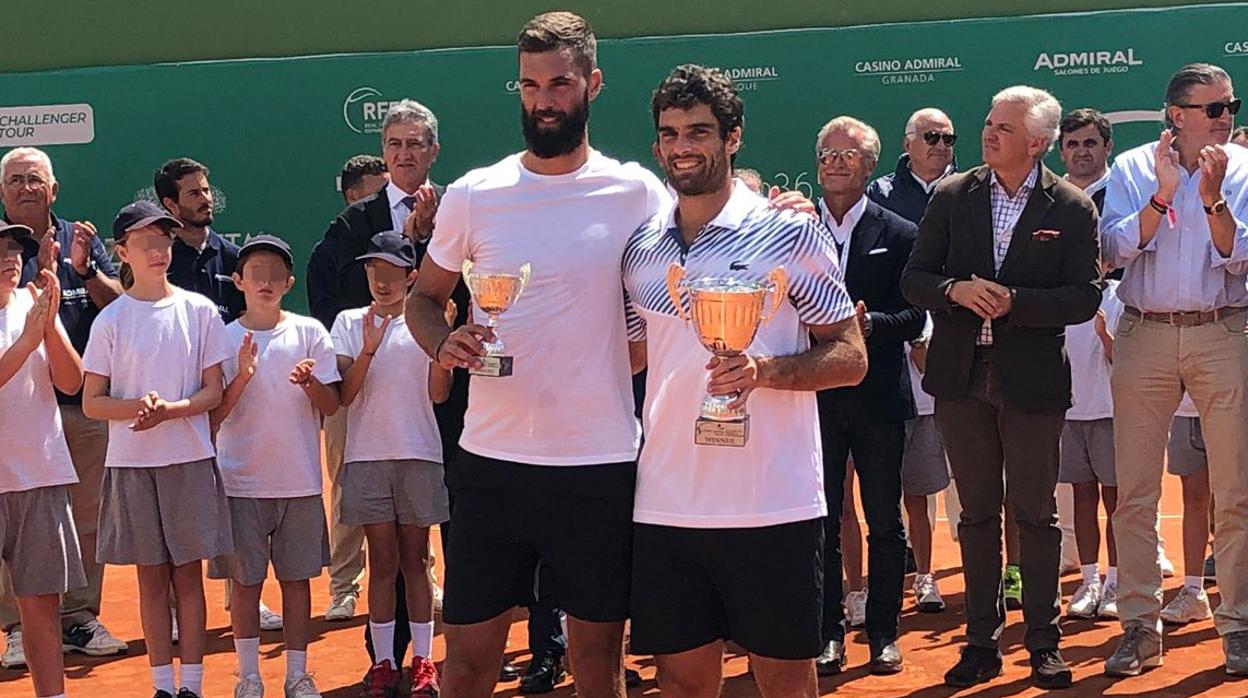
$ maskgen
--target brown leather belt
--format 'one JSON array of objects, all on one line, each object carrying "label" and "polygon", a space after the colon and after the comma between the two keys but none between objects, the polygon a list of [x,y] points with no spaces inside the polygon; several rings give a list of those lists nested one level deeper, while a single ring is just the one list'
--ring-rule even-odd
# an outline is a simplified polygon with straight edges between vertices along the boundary
[{"label": "brown leather belt", "polygon": [[1177,327],[1193,327],[1219,321],[1234,314],[1244,312],[1245,308],[1241,307],[1225,307],[1216,309],[1212,311],[1193,311],[1164,313],[1144,312],[1132,306],[1124,306],[1124,313],[1138,317],[1146,321],[1161,323]]}]

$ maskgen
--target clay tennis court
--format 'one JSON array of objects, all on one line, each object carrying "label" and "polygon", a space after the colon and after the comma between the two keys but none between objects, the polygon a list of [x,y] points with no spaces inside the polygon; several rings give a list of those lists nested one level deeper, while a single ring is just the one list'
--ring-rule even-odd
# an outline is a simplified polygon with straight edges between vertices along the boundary
[{"label": "clay tennis court", "polygon": [[[908,593],[900,625],[906,670],[895,676],[870,676],[865,669],[868,652],[865,635],[856,630],[849,634],[849,668],[841,676],[820,680],[821,695],[926,698],[956,695],[989,698],[1043,695],[1028,682],[1027,652],[1022,648],[1022,612],[1012,610],[1003,639],[1005,674],[992,683],[957,692],[942,685],[942,674],[955,662],[963,637],[961,628],[963,604],[959,554],[948,534],[942,505],[934,538],[934,564],[948,608],[942,614],[918,614]],[[1165,665],[1138,678],[1110,681],[1101,675],[1101,663],[1115,649],[1120,628],[1116,622],[1063,621],[1063,653],[1074,669],[1074,685],[1065,696],[1204,696],[1224,698],[1248,695],[1248,680],[1236,680],[1224,674],[1220,641],[1210,620],[1176,629],[1167,628]],[[129,656],[106,659],[66,656],[67,695],[83,697],[148,696],[152,693],[140,627],[134,573],[130,568],[110,567],[107,573],[102,621],[131,647]],[[357,616],[349,623],[325,623],[322,618],[328,600],[327,575],[313,581],[314,638],[309,649],[309,666],[326,698],[355,698],[368,661],[361,642],[367,606],[362,597]],[[235,665],[228,615],[223,609],[223,584],[207,581],[209,643],[205,664],[205,698],[232,695]],[[1162,530],[1169,556],[1181,572],[1179,479],[1165,476]],[[261,669],[269,694],[280,696],[284,673],[281,632],[262,633]],[[726,666],[724,696],[734,698],[757,695],[744,655],[737,651]],[[33,695],[28,674],[0,669],[0,698]],[[523,612],[516,611],[507,655],[523,667],[528,660]],[[651,659],[628,657],[627,663],[641,672],[643,685],[628,692],[634,696],[659,694]],[[264,598],[271,609],[281,609],[277,584],[267,583]],[[1078,585],[1079,573],[1065,574],[1062,586],[1067,601]],[[1167,602],[1181,585],[1181,576],[1165,580]],[[495,696],[516,696],[517,681],[500,685]],[[446,658],[440,630],[434,646],[435,662]],[[573,696],[570,678],[551,697]],[[1209,588],[1211,604],[1217,605],[1216,587]]]}]

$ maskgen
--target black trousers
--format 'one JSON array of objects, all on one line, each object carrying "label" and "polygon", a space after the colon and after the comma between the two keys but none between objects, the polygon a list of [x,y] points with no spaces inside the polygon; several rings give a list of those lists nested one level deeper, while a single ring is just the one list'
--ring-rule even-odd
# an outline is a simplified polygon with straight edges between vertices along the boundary
[{"label": "black trousers", "polygon": [[896,639],[905,577],[905,539],[901,511],[901,468],[905,439],[904,422],[880,421],[853,400],[833,399],[820,395],[820,415],[824,468],[824,484],[828,513],[825,523],[824,559],[823,642],[843,641],[845,634],[842,585],[841,518],[847,460],[851,455],[859,481],[862,503],[868,527],[867,543],[868,591],[866,630],[872,649],[876,651]]},{"label": "black trousers", "polygon": [[1054,493],[1058,474],[1060,436],[1065,413],[1026,413],[1004,401],[995,372],[992,348],[979,348],[972,366],[968,393],[957,399],[936,399],[936,419],[943,437],[962,508],[958,529],[966,586],[967,641],[969,645],[995,649],[1006,619],[1002,582],[1002,506],[1007,500],[1019,529],[1021,575],[1024,581],[1023,612],[1026,624],[1025,645],[1030,652],[1057,648],[1060,637],[1058,622],[1060,609],[1059,574],[1061,533],[1057,521]]}]

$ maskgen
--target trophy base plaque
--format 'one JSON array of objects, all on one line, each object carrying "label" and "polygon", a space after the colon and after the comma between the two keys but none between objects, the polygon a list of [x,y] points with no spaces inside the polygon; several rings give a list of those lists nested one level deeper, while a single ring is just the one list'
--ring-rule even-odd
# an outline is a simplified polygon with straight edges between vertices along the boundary
[{"label": "trophy base plaque", "polygon": [[703,418],[698,418],[695,423],[694,443],[698,445],[734,447],[744,447],[748,439],[749,433],[749,419],[748,415],[739,421],[720,421]]},{"label": "trophy base plaque", "polygon": [[469,368],[467,372],[471,375],[490,377],[505,377],[513,375],[513,363],[514,357],[510,356],[487,356],[479,357],[483,365],[478,368]]}]

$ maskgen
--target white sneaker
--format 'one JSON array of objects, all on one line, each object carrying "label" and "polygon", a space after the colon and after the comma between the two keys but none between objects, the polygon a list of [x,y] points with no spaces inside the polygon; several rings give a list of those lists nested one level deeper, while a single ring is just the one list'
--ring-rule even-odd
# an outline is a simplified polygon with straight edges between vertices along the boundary
[{"label": "white sneaker", "polygon": [[443,605],[444,592],[442,587],[435,583],[432,586],[433,608],[435,613],[442,613]]},{"label": "white sneaker", "polygon": [[325,614],[325,621],[347,621],[352,619],[355,614],[358,597],[354,594],[347,593],[336,596],[332,599],[331,603]]},{"label": "white sneaker", "polygon": [[913,589],[919,611],[925,613],[936,613],[945,610],[945,604],[938,590],[934,576],[930,574],[916,574],[913,585]]},{"label": "white sneaker", "polygon": [[260,628],[264,631],[270,631],[281,630],[283,627],[283,620],[282,616],[274,612],[261,602],[259,606]]},{"label": "white sneaker", "polygon": [[171,640],[172,644],[179,644],[179,629],[176,614],[172,614],[171,621]]},{"label": "white sneaker", "polygon": [[252,674],[247,676],[238,676],[238,680],[234,689],[234,698],[263,698],[264,692],[264,686],[260,676]]},{"label": "white sneaker", "polygon": [[95,618],[87,622],[73,627],[63,633],[63,652],[75,652],[92,656],[106,656],[123,655],[127,653],[128,647],[127,643],[113,636],[103,624]]},{"label": "white sneaker", "polygon": [[1159,559],[1159,564],[1163,578],[1171,578],[1175,576],[1175,568],[1171,560],[1163,554]]},{"label": "white sneaker", "polygon": [[867,590],[850,591],[845,598],[845,605],[847,622],[850,627],[861,627],[865,625],[865,621],[867,598]]},{"label": "white sneaker", "polygon": [[1102,597],[1102,586],[1099,581],[1095,583],[1082,583],[1073,596],[1067,607],[1066,616],[1085,619],[1092,619],[1097,617]]},{"label": "white sneaker", "polygon": [[1181,625],[1196,621],[1207,619],[1211,616],[1211,609],[1206,592],[1202,589],[1193,589],[1184,585],[1179,592],[1163,609],[1160,614],[1162,622]]},{"label": "white sneaker", "polygon": [[22,635],[20,627],[16,627],[4,633],[6,645],[2,656],[0,656],[0,666],[6,669],[13,669],[24,668],[26,665]]},{"label": "white sneaker", "polygon": [[306,674],[293,682],[288,682],[284,684],[284,694],[285,698],[322,698],[321,694],[317,688],[310,674]]},{"label": "white sneaker", "polygon": [[1117,605],[1118,602],[1117,583],[1107,583],[1103,586],[1101,598],[1097,614],[1101,618],[1111,618],[1115,619],[1119,618],[1118,608]]}]

